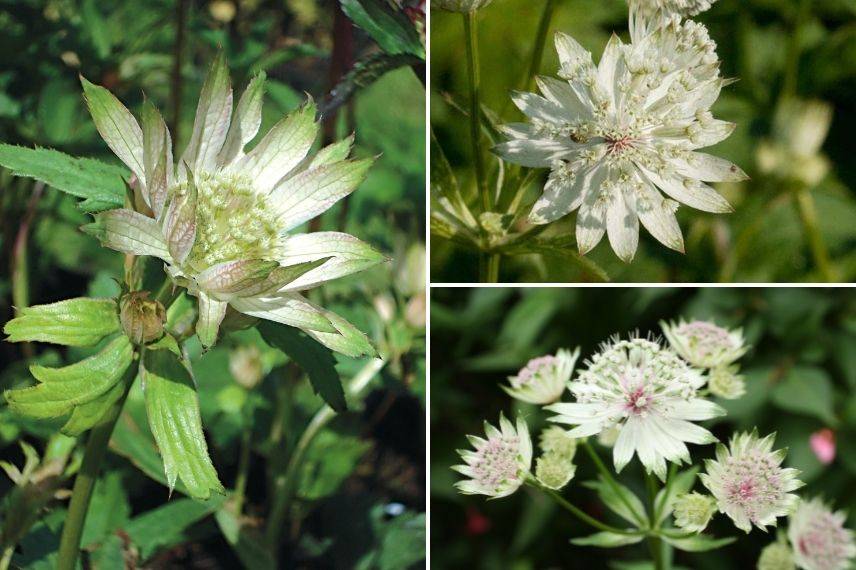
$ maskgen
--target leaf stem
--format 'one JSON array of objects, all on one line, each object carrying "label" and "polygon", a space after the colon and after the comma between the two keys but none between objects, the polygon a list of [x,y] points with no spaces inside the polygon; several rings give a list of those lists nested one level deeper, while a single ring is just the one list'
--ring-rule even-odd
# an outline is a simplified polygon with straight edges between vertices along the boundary
[{"label": "leaf stem", "polygon": [[664,509],[668,503],[672,485],[677,473],[677,464],[673,463],[669,467],[669,472],[663,492],[662,500],[657,503],[655,498],[654,511],[654,515],[652,519],[653,526],[658,529],[659,525],[659,520]]},{"label": "leaf stem", "polygon": [[[657,493],[657,486],[651,474],[646,470],[645,472],[646,484],[648,491],[648,502],[649,516],[651,519],[652,530],[656,530],[657,526],[656,521],[656,507],[655,505]],[[661,538],[655,534],[649,533],[647,539],[648,545],[654,562],[655,570],[664,570],[663,551]]]},{"label": "leaf stem", "polygon": [[643,515],[638,513],[622,491],[617,482],[613,477],[600,458],[597,453],[588,442],[584,440],[582,445],[592,460],[606,482],[636,520],[641,529],[646,526]]},{"label": "leaf stem", "polygon": [[130,389],[131,382],[123,395],[107,412],[99,425],[92,428],[89,435],[81,467],[75,479],[71,500],[61,536],[58,554],[58,570],[75,570],[82,535],[92,493],[110,438]]},{"label": "leaf stem", "polygon": [[469,115],[470,131],[475,176],[478,191],[482,198],[483,211],[488,213],[492,208],[492,199],[488,188],[484,160],[480,143],[481,129],[480,80],[480,67],[478,47],[476,12],[469,12],[463,15],[466,40],[467,67],[470,93],[469,94],[470,111]]},{"label": "leaf stem", "polygon": [[816,266],[824,281],[829,282],[837,281],[837,277],[831,263],[829,253],[818,225],[818,218],[814,200],[809,189],[804,187],[796,190],[794,197],[806,237]]},{"label": "leaf stem", "polygon": [[555,0],[546,0],[544,6],[541,16],[536,34],[536,38],[533,51],[526,83],[526,91],[532,91],[534,80],[540,68],[546,43],[546,38],[554,12],[555,6]]},{"label": "leaf stem", "polygon": [[529,484],[537,488],[549,496],[559,505],[568,511],[580,520],[598,530],[623,535],[636,535],[640,534],[639,532],[620,529],[604,523],[589,515],[565,499],[557,492],[541,485],[533,479],[529,479]]},{"label": "leaf stem", "polygon": [[[287,465],[281,485],[276,488],[273,505],[269,516],[265,534],[265,538],[275,557],[278,551],[276,544],[282,534],[284,523],[292,501],[297,490],[298,479],[305,456],[315,438],[326,425],[336,416],[336,412],[325,404],[310,421],[297,443]],[[384,360],[377,358],[368,362],[352,379],[348,387],[348,392],[353,398],[361,395],[375,376],[381,371],[386,364]]]}]

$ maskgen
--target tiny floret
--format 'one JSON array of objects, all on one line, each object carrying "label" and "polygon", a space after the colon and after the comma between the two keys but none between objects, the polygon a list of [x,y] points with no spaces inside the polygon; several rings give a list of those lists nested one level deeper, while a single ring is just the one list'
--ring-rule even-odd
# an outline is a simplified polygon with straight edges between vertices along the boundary
[{"label": "tiny floret", "polygon": [[677,526],[689,532],[702,532],[707,526],[713,515],[716,511],[716,502],[712,497],[695,492],[682,495],[677,498],[674,504],[674,512],[675,522]]},{"label": "tiny floret", "polygon": [[731,400],[740,398],[746,393],[745,380],[743,376],[738,373],[740,367],[734,366],[720,366],[710,370],[708,377],[708,387],[712,395],[725,399]]},{"label": "tiny floret", "polygon": [[762,551],[757,564],[757,570],[795,570],[794,558],[791,548],[785,543],[778,541],[767,545]]},{"label": "tiny floret", "polygon": [[522,418],[518,418],[515,426],[501,414],[499,429],[485,422],[485,438],[467,436],[474,449],[457,451],[465,463],[451,468],[468,478],[455,484],[456,488],[463,494],[480,494],[498,498],[511,495],[522,485],[530,474],[533,451],[527,424]]},{"label": "tiny floret", "polygon": [[598,434],[617,427],[619,433],[613,449],[613,458],[616,470],[621,471],[636,453],[647,470],[664,480],[666,475],[666,461],[678,463],[691,461],[686,443],[703,444],[715,442],[716,438],[707,430],[693,423],[725,414],[721,407],[697,395],[705,379],[698,370],[692,368],[674,352],[656,342],[640,338],[609,342],[587,362],[588,368],[580,372],[569,388],[577,402],[554,404],[545,408],[556,413],[551,421],[577,426],[568,435],[579,438]]},{"label": "tiny floret", "polygon": [[794,552],[794,561],[803,570],[845,570],[850,568],[856,554],[853,531],[845,527],[846,515],[841,511],[834,512],[817,497],[809,501],[801,501],[790,520],[788,535]]},{"label": "tiny floret", "polygon": [[662,330],[670,345],[679,355],[693,365],[702,368],[712,368],[731,364],[744,355],[748,349],[743,338],[742,329],[731,331],[706,321],[681,321],[677,324],[661,322]]},{"label": "tiny floret", "polygon": [[572,352],[566,349],[561,349],[554,355],[547,355],[532,359],[514,376],[509,377],[509,386],[501,386],[508,394],[517,399],[525,402],[542,405],[553,403],[559,400],[572,376],[576,361],[579,355],[579,348]]},{"label": "tiny floret", "polygon": [[787,450],[772,450],[775,435],[771,434],[760,440],[756,432],[735,434],[728,447],[719,443],[716,452],[716,460],[706,460],[706,473],[700,475],[700,479],[716,500],[719,511],[729,516],[738,528],[749,533],[754,525],[763,530],[769,525],[776,526],[777,518],[790,515],[798,502],[798,496],[792,493],[804,485],[798,478],[799,470],[781,467]]}]

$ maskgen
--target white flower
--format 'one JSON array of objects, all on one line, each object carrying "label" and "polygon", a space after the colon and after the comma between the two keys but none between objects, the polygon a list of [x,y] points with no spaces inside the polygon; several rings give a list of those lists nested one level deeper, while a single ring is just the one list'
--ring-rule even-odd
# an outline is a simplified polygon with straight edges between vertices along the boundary
[{"label": "white flower", "polygon": [[576,471],[576,467],[570,458],[559,453],[553,452],[548,452],[541,456],[536,461],[536,477],[539,482],[546,487],[553,490],[560,490],[568,484],[573,478]]},{"label": "white flower", "polygon": [[785,543],[777,541],[766,546],[762,551],[757,564],[757,570],[794,570],[795,568],[792,551],[790,547]]},{"label": "white flower", "polygon": [[493,1],[491,0],[432,0],[431,3],[432,8],[436,8],[454,12],[465,13],[472,12],[487,6]]},{"label": "white flower", "polygon": [[683,236],[675,215],[679,202],[706,212],[725,213],[733,209],[714,189],[702,182],[736,181],[747,178],[742,170],[728,161],[696,151],[728,138],[735,125],[714,119],[709,110],[727,81],[719,76],[715,46],[703,25],[673,20],[626,45],[613,35],[597,68],[589,52],[568,35],[557,33],[556,46],[561,63],[560,80],[545,77],[537,78],[543,97],[532,93],[514,93],[513,100],[531,122],[506,125],[503,130],[510,140],[495,147],[495,152],[505,160],[528,167],[552,169],[544,190],[528,217],[533,224],[548,224],[578,209],[576,234],[579,251],[586,253],[595,247],[606,233],[615,252],[624,261],[632,260],[638,247],[639,222],[659,241],[678,252],[684,250]]},{"label": "white flower", "polygon": [[716,502],[712,497],[695,492],[682,495],[675,500],[674,507],[674,512],[675,522],[678,527],[689,532],[693,532],[700,533],[706,528],[713,515],[716,511]]},{"label": "white flower", "polygon": [[799,498],[792,492],[804,485],[798,478],[799,470],[780,467],[787,453],[783,450],[772,451],[775,435],[771,434],[760,440],[754,430],[752,433],[741,433],[733,436],[728,448],[719,443],[716,450],[716,460],[706,460],[706,473],[699,476],[702,482],[717,500],[719,511],[730,517],[738,528],[749,534],[753,524],[762,530],[768,525],[776,526],[776,518],[791,514]]},{"label": "white flower", "polygon": [[845,527],[846,514],[840,511],[834,512],[817,497],[809,501],[801,501],[790,521],[788,536],[794,551],[794,559],[798,567],[807,570],[845,570],[851,567],[851,563],[856,555],[853,531]]},{"label": "white flower", "polygon": [[555,356],[547,355],[532,359],[527,364],[517,375],[508,378],[510,386],[501,386],[510,396],[525,402],[542,405],[552,403],[559,400],[573,373],[575,363],[579,355],[579,348],[572,352],[566,349],[559,349]]},{"label": "white flower", "polygon": [[658,15],[663,15],[694,16],[711,8],[711,7],[717,0],[628,0],[631,11],[647,17]]},{"label": "white flower", "polygon": [[689,460],[689,453],[685,443],[704,444],[715,442],[716,438],[707,430],[690,422],[706,420],[726,413],[721,407],[697,396],[697,391],[705,382],[700,372],[691,368],[672,351],[650,340],[634,338],[628,340],[614,340],[593,356],[586,370],[580,372],[569,388],[576,399],[576,403],[559,403],[546,407],[557,414],[551,421],[578,426],[568,433],[573,437],[585,437],[618,427],[619,433],[612,453],[616,470],[620,472],[636,453],[648,472],[653,472],[663,480],[666,475],[666,460],[678,463]]},{"label": "white flower", "polygon": [[707,321],[692,321],[688,323],[682,320],[679,324],[660,322],[661,328],[671,347],[683,358],[693,365],[702,368],[712,368],[731,364],[745,354],[748,348],[745,344],[741,329],[730,331]]},{"label": "white flower", "polygon": [[213,345],[228,306],[242,313],[299,328],[332,349],[353,356],[374,352],[366,338],[346,320],[306,300],[300,292],[382,262],[383,256],[351,235],[336,232],[294,233],[301,226],[353,191],[363,180],[372,160],[348,160],[352,139],[330,145],[312,156],[308,154],[317,134],[316,109],[311,101],[279,122],[246,154],[243,149],[257,134],[261,121],[264,73],[253,78],[233,112],[233,95],[225,59],[219,54],[204,83],[189,144],[174,166],[171,137],[161,116],[149,102],[143,107],[142,128],[130,112],[107,90],[82,79],[88,105],[99,133],[114,153],[132,170],[145,213],[120,208],[96,215],[96,221],[85,228],[107,246],[133,255],[148,255],[162,259],[172,280],[198,299],[199,315],[196,330],[204,347]]},{"label": "white flower", "polygon": [[481,494],[498,498],[507,496],[513,493],[524,483],[530,472],[533,450],[527,424],[519,416],[515,426],[501,414],[499,430],[485,421],[486,439],[474,436],[467,436],[475,451],[465,450],[458,451],[465,463],[451,468],[469,478],[454,484],[462,494]]},{"label": "white flower", "polygon": [[738,374],[739,367],[735,366],[719,366],[710,371],[708,377],[708,388],[711,394],[718,397],[731,400],[741,398],[746,392],[745,381],[743,376]]}]

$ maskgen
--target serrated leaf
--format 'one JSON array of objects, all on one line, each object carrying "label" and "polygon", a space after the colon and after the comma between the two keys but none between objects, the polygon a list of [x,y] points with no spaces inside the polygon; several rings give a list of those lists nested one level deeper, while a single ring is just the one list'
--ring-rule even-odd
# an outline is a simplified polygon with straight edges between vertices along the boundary
[{"label": "serrated leaf", "polygon": [[403,11],[392,7],[389,3],[383,0],[340,0],[343,11],[357,26],[365,30],[385,52],[392,55],[405,54],[413,55],[424,59],[425,51],[419,36],[413,24]]},{"label": "serrated leaf", "polygon": [[698,535],[685,538],[672,538],[665,536],[661,536],[664,541],[677,549],[689,552],[703,552],[717,549],[735,542],[736,537],[730,537],[719,539],[705,535]]},{"label": "serrated leaf", "polygon": [[203,431],[196,388],[189,372],[177,356],[168,350],[155,350],[146,352],[143,373],[146,408],[150,427],[163,459],[164,469],[170,489],[174,487],[177,478],[181,478],[191,497],[198,499],[208,499],[212,492],[223,493],[224,489],[218,478],[217,473],[210,459]]},{"label": "serrated leaf", "polygon": [[121,380],[133,359],[134,349],[127,337],[119,336],[98,353],[77,363],[59,368],[48,368],[36,365],[31,367],[31,372],[39,382],[36,386],[8,391],[5,395],[11,409],[19,414],[42,419],[59,417],[69,413],[77,406],[91,402],[108,391]]},{"label": "serrated leaf", "polygon": [[107,299],[76,298],[55,303],[24,308],[19,311],[19,316],[6,323],[4,329],[8,342],[36,341],[71,346],[93,346],[105,337],[119,330],[119,321],[115,301]]},{"label": "serrated leaf", "polygon": [[614,548],[639,543],[644,539],[644,535],[626,535],[609,532],[601,532],[585,537],[571,539],[571,543],[580,546],[594,546],[602,548]]},{"label": "serrated leaf", "polygon": [[121,398],[136,375],[135,367],[129,367],[121,381],[116,384],[105,393],[91,401],[75,407],[70,417],[60,430],[63,434],[73,437],[77,436],[99,424],[102,419],[114,404]]},{"label": "serrated leaf", "polygon": [[[615,513],[627,521],[635,525],[639,525],[639,520],[625,503],[607,482],[601,478],[593,481],[587,481],[583,485],[596,491],[599,496],[606,506]],[[648,520],[645,507],[641,501],[629,488],[616,482],[616,485],[632,508],[642,519],[647,524]]]},{"label": "serrated leaf", "polygon": [[319,394],[329,406],[338,412],[346,411],[347,406],[341,380],[335,368],[335,360],[331,351],[296,328],[266,321],[259,324],[257,328],[268,344],[283,351],[306,372],[316,394]]}]

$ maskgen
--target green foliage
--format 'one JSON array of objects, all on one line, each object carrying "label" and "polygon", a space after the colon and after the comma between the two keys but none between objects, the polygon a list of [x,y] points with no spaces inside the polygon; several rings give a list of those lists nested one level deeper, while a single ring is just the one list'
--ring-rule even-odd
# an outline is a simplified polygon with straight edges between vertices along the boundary
[{"label": "green foliage", "polygon": [[355,24],[364,29],[385,52],[392,55],[403,54],[410,54],[424,59],[425,53],[425,48],[418,34],[410,21],[401,10],[395,8],[383,0],[340,0],[342,9]]},{"label": "green foliage", "polygon": [[48,305],[21,308],[17,317],[6,323],[4,330],[10,342],[36,341],[71,346],[93,346],[106,336],[119,331],[119,320],[115,301],[79,298],[62,301]]}]

